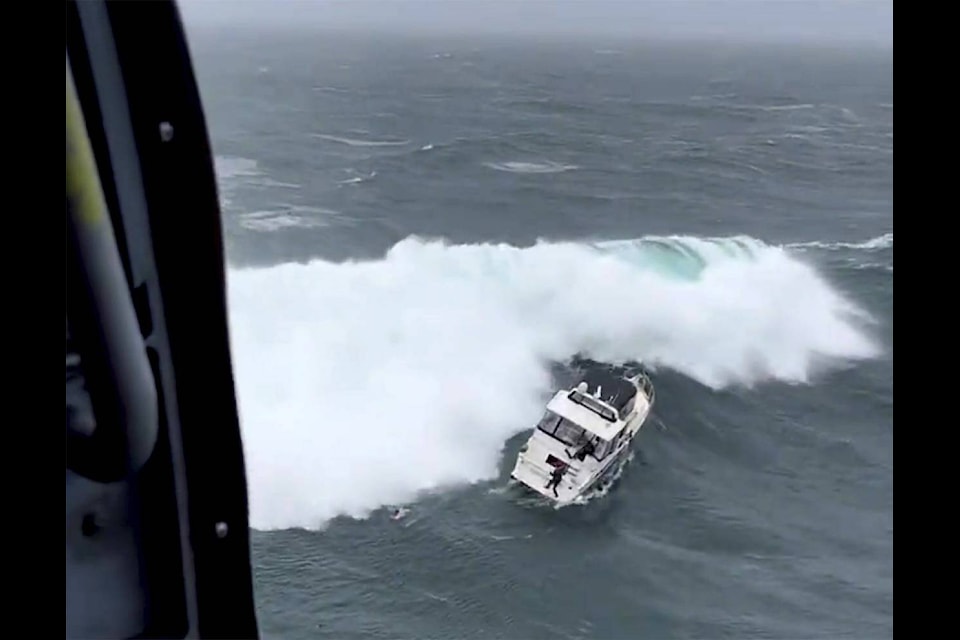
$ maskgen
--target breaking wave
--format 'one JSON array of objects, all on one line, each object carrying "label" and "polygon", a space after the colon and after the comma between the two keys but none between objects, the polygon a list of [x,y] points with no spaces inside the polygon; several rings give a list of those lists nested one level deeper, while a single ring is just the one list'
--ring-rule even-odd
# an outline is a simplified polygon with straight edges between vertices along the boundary
[{"label": "breaking wave", "polygon": [[817,362],[872,358],[881,353],[864,328],[869,316],[835,290],[817,271],[784,249],[749,238],[713,239],[672,237],[596,243],[542,243],[526,248],[490,244],[458,246],[411,237],[394,246],[382,259],[367,262],[288,264],[259,269],[230,270],[231,335],[251,494],[251,523],[256,529],[319,527],[337,515],[363,517],[382,505],[407,503],[422,492],[496,477],[505,440],[535,423],[552,386],[549,364],[580,354],[610,363],[638,359],[655,368],[668,367],[715,389],[767,380],[808,383]]}]

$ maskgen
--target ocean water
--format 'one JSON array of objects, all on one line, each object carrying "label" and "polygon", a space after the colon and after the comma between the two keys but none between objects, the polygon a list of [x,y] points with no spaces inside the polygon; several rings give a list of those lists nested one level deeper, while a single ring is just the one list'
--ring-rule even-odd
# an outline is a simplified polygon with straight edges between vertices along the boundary
[{"label": "ocean water", "polygon": [[[265,638],[518,639],[547,638],[882,638],[892,636],[893,98],[891,52],[694,44],[598,43],[309,34],[191,32],[191,42],[216,157],[228,253],[230,320],[249,481],[258,615]],[[552,391],[583,367],[641,361],[651,370],[658,401],[617,484],[581,505],[553,510],[507,484],[509,468]]]}]

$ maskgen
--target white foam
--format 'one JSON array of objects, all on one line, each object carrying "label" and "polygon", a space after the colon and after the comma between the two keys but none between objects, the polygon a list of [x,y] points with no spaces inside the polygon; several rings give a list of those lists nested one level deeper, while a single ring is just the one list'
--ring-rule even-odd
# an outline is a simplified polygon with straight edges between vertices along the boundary
[{"label": "white foam", "polygon": [[817,105],[806,103],[808,104],[777,105],[768,105],[764,106],[760,105],[744,105],[744,108],[754,108],[765,111],[791,111],[816,109]]},{"label": "white foam", "polygon": [[[351,178],[345,179],[337,182],[338,185],[347,185],[358,184],[366,182],[371,180],[376,177],[377,173],[376,171],[372,171],[367,174],[358,175]],[[354,173],[356,171],[350,170]]]},{"label": "white foam", "polygon": [[512,173],[531,174],[558,173],[573,170],[579,168],[575,165],[571,165],[552,162],[544,162],[540,163],[515,161],[509,161],[507,162],[495,162],[483,163],[488,167],[499,171],[503,171]]},{"label": "white foam", "polygon": [[255,160],[241,157],[225,156],[215,156],[214,161],[215,172],[217,177],[218,189],[222,208],[227,209],[232,207],[233,195],[237,186],[253,179],[263,178],[263,173]]},{"label": "white foam", "polygon": [[214,159],[215,168],[218,178],[222,180],[238,177],[249,177],[263,175],[256,161],[248,158],[228,156],[216,156]]},{"label": "white foam", "polygon": [[256,211],[239,215],[239,224],[249,230],[270,232],[293,228],[320,228],[329,226],[339,214],[335,211],[301,207],[301,208],[288,207],[272,210]]},{"label": "white foam", "polygon": [[221,204],[224,209],[233,209],[233,196],[240,187],[255,188],[269,187],[297,190],[301,188],[298,184],[273,180],[267,176],[255,160],[247,158],[230,156],[215,156],[214,162]]},{"label": "white foam", "polygon": [[794,248],[806,248],[810,247],[815,248],[832,250],[847,249],[855,249],[871,251],[892,248],[894,241],[894,234],[891,232],[870,239],[863,242],[835,242],[813,241],[793,243],[786,246]]},{"label": "white foam", "polygon": [[410,140],[401,140],[397,141],[389,140],[368,140],[324,134],[313,134],[312,137],[337,143],[355,147],[378,147],[401,146],[409,144]]},{"label": "white foam", "polygon": [[[251,492],[251,521],[254,528],[319,527],[338,514],[362,517],[384,504],[408,504],[422,491],[495,478],[505,440],[535,424],[552,384],[547,365],[579,353],[608,361],[635,359],[675,369],[712,387],[770,379],[807,382],[817,356],[851,359],[879,356],[879,350],[850,317],[857,310],[810,267],[780,249],[742,241],[713,242],[678,238],[598,244],[542,244],[522,249],[501,245],[452,246],[410,238],[398,244],[380,261],[340,264],[321,262],[229,271],[229,295],[236,378]],[[704,267],[698,278],[650,267],[665,245],[679,249],[672,258]],[[679,401],[661,396],[661,404]]]}]

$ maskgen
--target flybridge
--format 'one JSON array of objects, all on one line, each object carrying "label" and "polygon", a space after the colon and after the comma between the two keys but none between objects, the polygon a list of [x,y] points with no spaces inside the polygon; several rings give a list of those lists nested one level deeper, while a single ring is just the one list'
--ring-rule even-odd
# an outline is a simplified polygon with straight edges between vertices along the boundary
[{"label": "flybridge", "polygon": [[568,399],[577,404],[586,407],[606,420],[612,422],[617,421],[618,417],[616,413],[610,408],[595,398],[585,393],[586,385],[582,382],[579,389],[571,391],[568,395]]}]

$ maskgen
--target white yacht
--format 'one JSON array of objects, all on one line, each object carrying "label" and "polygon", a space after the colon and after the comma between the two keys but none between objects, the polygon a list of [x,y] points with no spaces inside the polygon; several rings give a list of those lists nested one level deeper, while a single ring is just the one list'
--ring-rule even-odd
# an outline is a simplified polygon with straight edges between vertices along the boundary
[{"label": "white yacht", "polygon": [[547,404],[545,413],[525,445],[520,449],[511,477],[559,505],[569,504],[608,478],[628,454],[632,441],[648,417],[654,403],[654,389],[649,377],[642,373],[628,378],[601,371],[593,371],[586,374],[574,389],[558,391]]}]

